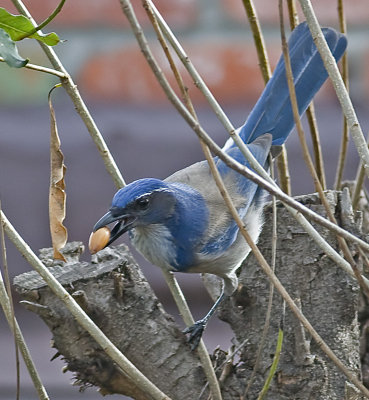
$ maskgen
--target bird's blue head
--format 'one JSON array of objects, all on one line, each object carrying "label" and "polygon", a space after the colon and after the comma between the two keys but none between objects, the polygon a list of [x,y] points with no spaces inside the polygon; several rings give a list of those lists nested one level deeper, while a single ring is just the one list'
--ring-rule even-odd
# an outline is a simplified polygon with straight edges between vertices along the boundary
[{"label": "bird's blue head", "polygon": [[113,242],[124,233],[138,226],[146,226],[152,224],[156,224],[165,223],[167,219],[171,217],[175,208],[176,199],[174,193],[166,183],[160,180],[152,178],[145,178],[133,182],[118,191],[113,198],[111,208],[95,225],[93,229],[94,232],[116,221],[116,223],[111,232],[110,239],[106,246]]}]

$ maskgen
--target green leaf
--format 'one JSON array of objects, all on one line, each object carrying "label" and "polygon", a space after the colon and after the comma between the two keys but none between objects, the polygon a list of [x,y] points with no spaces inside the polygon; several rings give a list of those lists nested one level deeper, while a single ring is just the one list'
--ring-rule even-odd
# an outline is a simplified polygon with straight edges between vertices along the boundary
[{"label": "green leaf", "polygon": [[0,28],[0,56],[2,56],[7,64],[12,67],[19,68],[24,67],[29,61],[24,59],[19,55],[17,48],[15,44],[11,39],[9,35],[4,30]]},{"label": "green leaf", "polygon": [[0,28],[7,32],[12,40],[17,41],[27,37],[36,39],[50,46],[54,46],[60,42],[58,35],[54,32],[47,34],[34,33],[29,36],[27,35],[31,32],[34,31],[34,27],[30,20],[24,16],[20,15],[15,15],[11,14],[6,10],[0,6]]}]

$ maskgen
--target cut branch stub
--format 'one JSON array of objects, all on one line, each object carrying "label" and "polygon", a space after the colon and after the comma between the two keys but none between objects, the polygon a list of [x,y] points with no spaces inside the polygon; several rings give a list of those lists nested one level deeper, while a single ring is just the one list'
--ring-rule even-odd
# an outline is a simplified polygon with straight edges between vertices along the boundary
[{"label": "cut branch stub", "polygon": [[[183,398],[183,393],[200,393],[205,383],[205,378],[196,355],[185,342],[185,338],[172,319],[164,310],[125,246],[121,245],[114,248],[108,248],[95,255],[93,263],[73,261],[61,266],[50,267],[50,270],[74,297],[85,311],[110,339],[128,358],[132,363],[165,393],[173,399]],[[109,358],[95,341],[79,326],[60,300],[52,293],[36,272],[27,272],[15,278],[14,283],[18,292],[22,293],[22,297],[35,303],[35,297],[39,305],[48,307],[48,313],[38,311],[38,307],[32,307],[32,311],[38,313],[53,333],[54,346],[66,361],[68,370],[75,372],[76,382],[82,386],[97,385],[103,394],[112,393],[124,394],[136,399],[148,399],[137,387]],[[69,243],[62,251],[68,260],[70,253],[79,254],[80,243]],[[53,253],[52,249],[44,249],[42,253],[43,260],[49,257],[52,263]]]}]

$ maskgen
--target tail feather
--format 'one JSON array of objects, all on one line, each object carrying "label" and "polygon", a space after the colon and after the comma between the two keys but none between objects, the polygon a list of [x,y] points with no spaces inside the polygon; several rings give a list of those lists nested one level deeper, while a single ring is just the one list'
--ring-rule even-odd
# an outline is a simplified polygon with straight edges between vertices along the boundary
[{"label": "tail feather", "polygon": [[[262,94],[245,123],[240,129],[239,133],[244,143],[250,143],[264,133],[271,133],[273,137],[272,145],[280,145],[284,143],[294,126],[294,122],[286,76],[285,63],[282,55],[271,78],[267,84]],[[308,27],[306,23],[301,23],[292,33],[288,45],[299,111],[300,115],[305,111],[316,93],[327,79],[328,75],[318,51],[314,43]],[[341,58],[346,48],[347,42],[346,37],[331,28],[323,28],[323,32],[332,53],[337,61]]]}]

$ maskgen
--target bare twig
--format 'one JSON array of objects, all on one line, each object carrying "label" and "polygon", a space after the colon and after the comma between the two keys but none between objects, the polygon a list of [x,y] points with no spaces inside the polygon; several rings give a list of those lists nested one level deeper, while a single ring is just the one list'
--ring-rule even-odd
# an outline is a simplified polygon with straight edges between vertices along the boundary
[{"label": "bare twig", "polygon": [[161,391],[138,370],[114,345],[83,310],[68,292],[64,288],[51,273],[48,268],[44,265],[10,223],[2,211],[0,210],[5,232],[9,238],[26,260],[41,276],[56,296],[62,300],[65,305],[82,327],[88,332],[119,367],[134,381],[136,385],[154,399],[161,400],[171,400]]},{"label": "bare twig", "polygon": [[287,4],[288,10],[289,21],[291,29],[293,29],[298,25],[299,21],[298,14],[296,8],[295,0],[287,0]]},{"label": "bare twig", "polygon": [[[335,181],[334,187],[338,190],[340,190],[343,176],[343,172],[346,158],[348,145],[349,135],[348,125],[345,115],[343,118],[343,129],[341,143],[338,165],[337,166]],[[348,59],[347,50],[343,56],[341,61],[342,65],[342,75],[343,81],[349,93],[349,78]],[[338,12],[340,28],[340,31],[345,34],[347,33],[347,28],[345,15],[344,11],[343,0],[338,0]],[[357,184],[357,185],[361,190],[361,185]],[[353,205],[355,202],[353,199]]]},{"label": "bare twig", "polygon": [[[306,114],[310,130],[312,141],[315,162],[315,166],[318,178],[320,182],[323,189],[326,189],[326,183],[325,174],[324,163],[320,141],[320,137],[315,114],[315,109],[313,100],[306,111]],[[289,20],[291,30],[295,29],[299,22],[298,15],[296,9],[295,0],[287,0]]]},{"label": "bare twig", "polygon": [[360,199],[360,195],[363,185],[365,178],[365,170],[362,164],[363,163],[360,163],[355,180],[355,186],[353,190],[352,200],[352,204],[354,209],[357,209],[358,204]]},{"label": "bare twig", "polygon": [[273,361],[268,374],[267,378],[261,391],[260,392],[257,400],[263,400],[269,389],[273,378],[277,370],[282,349],[283,340],[284,334],[284,329],[285,307],[285,301],[283,301],[282,306],[282,313],[278,332],[276,348],[273,358]]},{"label": "bare twig", "polygon": [[315,43],[321,56],[327,71],[331,79],[339,101],[340,101],[343,112],[347,120],[348,126],[360,157],[362,161],[367,176],[369,176],[369,151],[359,122],[355,111],[336,63],[329,49],[316,17],[310,0],[299,0]]},{"label": "bare twig", "polygon": [[[252,0],[243,0],[243,2],[253,35],[254,42],[257,52],[260,67],[265,84],[268,82],[272,74],[271,73],[270,65],[263,36],[261,30],[259,20]],[[277,166],[280,182],[281,189],[286,193],[290,195],[291,193],[290,177],[288,165],[287,150],[283,144],[281,153],[277,159]]]},{"label": "bare twig", "polygon": [[[61,79],[67,78],[67,76],[62,72],[49,68],[46,67],[28,63],[22,68],[27,68],[29,69],[54,75],[60,78]],[[5,62],[4,58],[0,57],[0,62]]]},{"label": "bare twig", "polygon": [[252,0],[242,0],[250,25],[253,34],[254,42],[258,57],[260,69],[261,70],[265,85],[268,82],[272,74],[268,57],[265,44],[264,38],[262,34],[260,25],[258,17]]},{"label": "bare twig", "polygon": [[[187,326],[194,325],[195,321],[189,308],[186,300],[183,294],[173,273],[168,271],[163,270],[163,274],[167,284],[172,294],[180,313],[183,320]],[[222,397],[218,381],[215,374],[208,352],[204,343],[202,339],[201,339],[197,348],[197,352],[199,357],[209,385],[211,395],[213,400],[222,400]]]},{"label": "bare twig", "polygon": [[9,325],[14,336],[16,351],[17,375],[17,400],[19,397],[19,377],[19,363],[18,350],[20,351],[23,357],[24,361],[40,400],[48,400],[49,398],[45,388],[42,383],[32,359],[16,319],[14,309],[13,301],[11,295],[6,256],[6,251],[4,233],[4,227],[3,214],[1,210],[1,202],[0,205],[0,219],[1,243],[3,258],[3,263],[5,270],[6,284],[7,288],[6,290],[0,269],[0,302]]},{"label": "bare twig", "polygon": [[309,106],[306,112],[307,119],[309,124],[312,141],[314,157],[316,171],[318,179],[324,191],[326,188],[326,181],[324,163],[323,157],[320,140],[320,136],[316,120],[314,103],[312,102]]},{"label": "bare twig", "polygon": [[15,318],[13,318],[12,311],[9,299],[7,295],[4,283],[0,272],[0,303],[3,309],[9,325],[17,342],[17,344],[21,353],[30,376],[37,393],[40,400],[49,400],[49,397],[45,388],[42,383],[36,368],[32,360],[32,358],[24,339],[23,335]]},{"label": "bare twig", "polygon": [[[16,328],[16,321],[12,294],[7,258],[7,252],[5,242],[5,238],[1,215],[0,213],[0,235],[1,247],[2,259],[4,271],[5,281],[5,285],[8,297],[8,303],[10,308],[12,320],[12,330],[14,334],[15,353],[16,365],[16,399],[19,400],[20,396],[20,375],[19,352],[19,348],[16,335],[15,336]],[[1,201],[0,199],[0,211],[2,210]],[[4,297],[2,303],[6,300],[5,296],[1,296]],[[1,278],[1,268],[0,271],[0,280]]]}]

